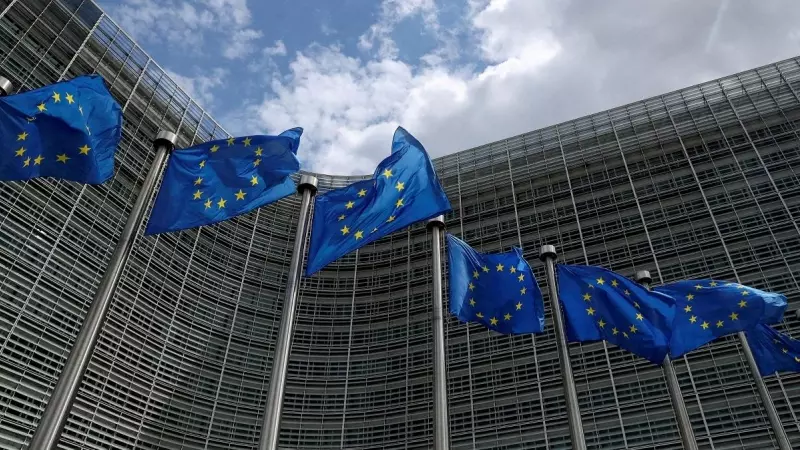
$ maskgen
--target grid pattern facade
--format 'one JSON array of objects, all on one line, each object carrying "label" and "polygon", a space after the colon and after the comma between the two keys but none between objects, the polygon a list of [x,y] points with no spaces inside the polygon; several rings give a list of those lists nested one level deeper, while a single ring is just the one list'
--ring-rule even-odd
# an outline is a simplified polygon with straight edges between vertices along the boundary
[{"label": "grid pattern facade", "polygon": [[[656,283],[694,277],[725,279],[787,294],[792,311],[800,306],[800,203],[800,61],[792,59],[437,159],[435,165],[455,210],[446,217],[447,229],[484,252],[522,246],[544,288],[543,267],[535,260],[541,244],[556,244],[561,261],[602,265],[626,275],[649,269]],[[61,441],[63,449],[251,449],[257,444],[299,205],[296,196],[218,225],[153,237],[138,237]],[[99,187],[45,179],[0,186],[0,448],[26,448],[154,156],[150,142],[159,129],[177,130],[179,148],[228,134],[165,75],[163,70],[90,0],[0,0],[0,73],[25,90],[86,73],[101,73],[124,110],[125,124],[114,179]],[[296,329],[290,361],[280,442],[286,449],[426,449],[432,446],[433,428],[430,237],[420,224],[351,253],[317,275],[302,279]],[[549,310],[546,334],[508,337],[448,318],[445,323],[451,441],[456,449],[565,449],[571,447]],[[662,370],[614,347],[596,343],[570,346],[588,448],[681,449]],[[737,341],[728,337],[674,362],[701,449],[767,449],[776,446]],[[800,448],[800,374],[767,377],[767,384],[793,446]],[[356,178],[320,176],[321,192],[352,182]],[[797,335],[800,321],[788,313],[782,328]]]}]

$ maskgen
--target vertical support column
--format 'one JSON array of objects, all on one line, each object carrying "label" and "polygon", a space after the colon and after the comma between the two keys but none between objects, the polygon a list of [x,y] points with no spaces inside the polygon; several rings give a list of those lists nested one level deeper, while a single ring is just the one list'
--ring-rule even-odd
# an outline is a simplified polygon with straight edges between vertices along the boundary
[{"label": "vertical support column", "polygon": [[[675,370],[669,355],[667,355],[664,360],[662,365],[667,384],[670,397],[676,416],[679,430],[684,449],[689,450],[698,450],[696,440],[677,377]],[[652,282],[650,271],[642,270],[636,273],[635,280],[649,290]]]},{"label": "vertical support column", "polygon": [[565,329],[555,276],[555,262],[557,254],[553,245],[543,245],[540,250],[540,258],[545,264],[552,313],[554,321],[556,338],[556,345],[559,357],[559,363],[565,394],[570,432],[573,450],[586,450],[586,446],[577,396],[566,337]]},{"label": "vertical support column", "polygon": [[11,81],[6,78],[2,76],[0,76],[0,97],[6,96],[11,94],[13,90],[13,85]]},{"label": "vertical support column", "polygon": [[301,175],[298,191],[302,197],[292,256],[290,264],[280,327],[275,349],[264,418],[261,431],[258,450],[277,450],[280,431],[280,425],[284,392],[293,332],[300,277],[304,257],[307,232],[312,198],[317,193],[317,178],[310,175]]},{"label": "vertical support column", "polygon": [[446,360],[445,350],[442,285],[442,263],[441,259],[442,241],[442,233],[445,227],[444,217],[440,215],[428,221],[427,226],[432,235],[433,294],[433,317],[434,375],[434,450],[446,450],[450,449],[448,404],[447,395]]},{"label": "vertical support column", "polygon": [[143,221],[145,212],[163,170],[164,164],[172,150],[177,137],[173,132],[160,131],[154,140],[153,144],[156,150],[156,155],[123,230],[110,261],[53,392],[31,440],[28,448],[40,450],[55,450],[84,375],[104,324],[111,301],[132,248],[137,233]]}]

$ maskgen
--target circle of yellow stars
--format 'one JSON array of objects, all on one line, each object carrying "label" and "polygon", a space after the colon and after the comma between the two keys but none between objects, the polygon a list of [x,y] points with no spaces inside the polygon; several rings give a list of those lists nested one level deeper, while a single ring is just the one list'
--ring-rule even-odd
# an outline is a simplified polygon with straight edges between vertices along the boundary
[{"label": "circle of yellow stars", "polygon": [[[506,266],[499,262],[494,268],[494,272],[502,272],[506,271],[514,277],[520,283],[524,282],[525,278],[525,273],[516,266],[511,266],[506,269]],[[489,266],[484,264],[482,267],[473,269],[472,278],[478,281],[483,273],[488,273],[492,271]],[[501,320],[495,316],[489,318],[488,327],[497,327]],[[487,325],[484,320],[485,316],[481,311],[477,311],[475,316],[481,324]],[[514,311],[522,311],[524,306],[522,300],[518,300],[516,304],[511,304],[515,307]],[[501,316],[504,322],[512,321],[513,315],[508,312]],[[469,300],[470,305],[473,309],[478,306],[478,302],[473,296]],[[471,280],[466,288],[472,293],[477,286]],[[526,287],[523,286],[520,290],[520,296],[524,296],[528,292]]]},{"label": "circle of yellow stars", "polygon": [[[716,328],[724,328],[726,321],[735,322],[739,320],[740,313],[736,311],[732,311],[725,319],[720,319],[713,323],[700,319],[697,315],[693,314],[691,304],[687,304],[683,309],[683,312],[688,315],[687,320],[692,324],[698,324],[704,330]],[[737,283],[727,283],[723,286],[730,287],[735,287],[739,292],[741,296],[741,300],[736,304],[740,310],[746,308],[748,304],[745,298],[750,294],[745,286]],[[699,291],[703,289],[708,289],[717,287],[719,283],[715,281],[711,281],[707,287],[699,283],[694,286],[694,291]],[[685,297],[687,302],[693,301],[696,296],[692,293],[688,293]]]},{"label": "circle of yellow stars", "polygon": [[[601,317],[598,310],[593,307],[591,302],[593,298],[591,292],[596,287],[592,284],[588,284],[588,291],[582,295],[582,300],[587,303],[588,308],[585,308],[586,314],[594,319],[597,326],[601,332],[606,332],[606,326],[611,325]],[[610,330],[613,337],[622,334],[624,339],[628,339],[641,330],[634,322],[626,328],[619,328],[613,325]],[[616,279],[612,278],[609,285],[614,288],[620,289],[620,282]],[[638,322],[644,322],[644,315],[640,312],[635,313],[635,320]],[[595,279],[597,285],[606,286],[606,280],[602,277]],[[626,288],[621,290],[622,294],[626,297],[632,296],[630,290]],[[636,301],[632,301],[633,308],[640,309],[640,305]]]},{"label": "circle of yellow stars", "polygon": [[[402,192],[406,189],[406,182],[392,179],[395,175],[391,168],[385,168],[378,178],[385,182],[393,187],[393,191],[398,197],[394,204],[394,209],[384,223],[391,223],[395,221],[401,208],[405,206],[405,199]],[[338,222],[346,221],[350,217],[355,214],[353,218],[353,222],[358,222],[358,210],[356,206],[365,200],[368,194],[368,190],[363,188],[356,193],[356,197],[344,203],[344,210],[337,217]],[[356,229],[354,232],[349,225],[345,222],[340,229],[341,237],[351,235],[357,242],[365,238],[366,229]],[[380,229],[377,227],[373,227],[369,234],[375,233]]]},{"label": "circle of yellow stars", "polygon": [[[205,210],[209,210],[216,206],[216,212],[225,209],[228,205],[229,200],[221,196],[215,201],[213,195],[206,195],[203,189],[211,186],[203,176],[203,170],[207,166],[208,157],[204,157],[198,164],[198,169],[201,173],[193,181],[193,185],[198,187],[192,194],[192,200],[203,200],[205,194],[205,201],[202,202]],[[253,159],[251,167],[254,169],[260,165],[263,154],[263,149],[260,145],[253,149]],[[234,197],[233,201],[237,202],[245,200],[248,193],[241,189],[233,193]],[[251,175],[245,175],[245,178],[249,177],[250,186],[254,187],[259,185],[259,178],[256,173]],[[243,137],[240,143],[245,148],[252,147],[252,137]],[[214,154],[220,151],[221,147],[216,143],[208,148],[210,154]],[[236,144],[237,138],[231,137],[225,139],[226,147],[230,147]]]}]

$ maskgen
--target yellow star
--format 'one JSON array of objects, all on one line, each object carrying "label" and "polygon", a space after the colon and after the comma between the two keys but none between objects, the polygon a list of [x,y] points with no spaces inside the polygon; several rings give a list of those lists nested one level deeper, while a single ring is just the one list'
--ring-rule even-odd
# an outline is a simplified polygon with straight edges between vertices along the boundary
[{"label": "yellow star", "polygon": [[522,282],[523,280],[524,282],[524,274],[520,274],[518,277],[518,281]]},{"label": "yellow star", "polygon": [[512,266],[512,268],[511,266],[509,270],[510,272],[511,273],[516,273],[516,267]]},{"label": "yellow star", "polygon": [[363,231],[360,230],[356,232],[354,236],[356,240],[362,239],[363,237]]},{"label": "yellow star", "polygon": [[219,149],[220,147],[217,145],[212,145],[214,146],[210,147],[210,152],[212,153],[216,153]]},{"label": "yellow star", "polygon": [[523,305],[522,302],[518,302],[515,306],[516,306],[516,310],[521,310]]},{"label": "yellow star", "polygon": [[198,177],[194,182],[194,185],[200,185],[202,183],[203,179],[202,177]]},{"label": "yellow star", "polygon": [[473,278],[478,279],[479,277],[479,273],[476,269],[474,272],[473,270]]},{"label": "yellow star", "polygon": [[37,119],[34,117],[27,117],[26,119],[29,123],[32,122],[33,122]]},{"label": "yellow star", "polygon": [[24,160],[23,168],[24,167],[28,167],[30,164],[31,158],[29,157]]},{"label": "yellow star", "polygon": [[260,165],[261,160],[260,158],[256,158],[253,163],[254,167],[256,167]]},{"label": "yellow star", "polygon": [[788,353],[788,349],[784,348],[783,347],[782,351],[784,354]]},{"label": "yellow star", "polygon": [[638,330],[635,325],[631,325],[629,328],[631,333],[633,333],[635,334]]},{"label": "yellow star", "polygon": [[470,305],[474,307],[476,305],[476,301],[475,300],[471,298],[469,301]]},{"label": "yellow star", "polygon": [[623,336],[627,339],[629,338],[629,336],[627,332],[623,332]]},{"label": "yellow star", "polygon": [[697,317],[693,315],[689,318],[689,320],[691,323],[695,323],[697,321]]},{"label": "yellow star", "polygon": [[692,306],[687,305],[684,309],[685,313],[686,311],[687,313],[692,311]]},{"label": "yellow star", "polygon": [[612,328],[612,333],[613,335],[617,335],[619,332],[617,328],[615,327]]},{"label": "yellow star", "polygon": [[378,232],[378,228],[376,227],[375,226],[371,232],[372,233],[376,232],[377,230]]},{"label": "yellow star", "polygon": [[345,235],[349,233],[350,231],[349,227],[346,225],[340,230],[342,233],[342,235]]},{"label": "yellow star", "polygon": [[594,315],[596,311],[591,307],[587,309],[586,310],[588,315]]},{"label": "yellow star", "polygon": [[366,195],[367,191],[365,189],[361,189],[358,193],[359,198],[360,197],[364,197]]},{"label": "yellow star", "polygon": [[217,203],[219,209],[224,208],[226,204],[226,200],[221,198]]},{"label": "yellow star", "polygon": [[396,207],[400,207],[403,206],[404,202],[403,204],[403,199],[401,198],[399,199],[398,199],[396,203]]},{"label": "yellow star", "polygon": [[728,317],[732,320],[738,320],[738,314],[734,312]]},{"label": "yellow star", "polygon": [[207,209],[211,208],[212,204],[212,202],[211,198],[208,198],[206,202],[204,203],[205,209]]},{"label": "yellow star", "polygon": [[26,151],[27,150],[23,147],[21,147],[15,152],[15,156],[23,156]]},{"label": "yellow star", "polygon": [[634,307],[638,309],[639,307],[640,309],[640,304],[639,306],[638,302],[634,301]]},{"label": "yellow star", "polygon": [[626,289],[624,292],[625,295],[630,296],[630,291]]},{"label": "yellow star", "polygon": [[256,175],[252,176],[250,181],[252,186],[254,186],[258,184],[258,179]]},{"label": "yellow star", "polygon": [[257,149],[255,151],[255,155],[258,156],[262,156],[263,150],[261,147],[257,147]]},{"label": "yellow star", "polygon": [[40,165],[44,158],[40,155],[34,159],[34,165]]},{"label": "yellow star", "polygon": [[91,135],[91,131],[89,126],[88,123],[85,127],[85,130],[86,128],[88,134]]},{"label": "yellow star", "polygon": [[[82,108],[83,107],[79,105],[79,111],[82,116],[84,113]],[[40,110],[41,112],[41,109]]]},{"label": "yellow star", "polygon": [[244,146],[247,147],[251,145],[251,139],[250,137],[246,137],[243,141]]},{"label": "yellow star", "polygon": [[349,201],[345,206],[346,206],[346,209],[352,209],[354,205],[354,203],[353,201]]},{"label": "yellow star", "polygon": [[504,320],[508,321],[511,320],[512,316],[510,313],[506,313],[504,316]]},{"label": "yellow star", "polygon": [[388,179],[389,178],[392,176],[392,171],[388,168],[384,170],[383,175],[384,176]]},{"label": "yellow star", "polygon": [[743,291],[740,293],[744,296],[750,295],[749,294],[749,292],[747,291]]},{"label": "yellow star", "polygon": [[686,297],[688,301],[690,301],[694,299],[694,295],[692,294],[688,294]]},{"label": "yellow star", "polygon": [[395,187],[398,191],[400,191],[404,190],[404,182],[398,181]]},{"label": "yellow star", "polygon": [[483,319],[482,318],[484,317],[482,313],[480,312],[479,311],[476,315],[476,317]]},{"label": "yellow star", "polygon": [[61,101],[60,94],[56,92],[55,91],[52,97],[53,98],[55,103],[57,103]]},{"label": "yellow star", "polygon": [[193,197],[193,199],[201,199],[202,193],[202,191],[198,189],[194,194]]},{"label": "yellow star", "polygon": [[23,141],[27,139],[28,133],[27,133],[23,131],[22,133],[18,135],[17,140],[18,141]]},{"label": "yellow star", "polygon": [[713,281],[710,284],[711,287],[715,287],[717,286],[717,282]]},{"label": "yellow star", "polygon": [[618,284],[617,280],[613,279],[611,284],[612,284],[613,287],[617,287],[618,285]]},{"label": "yellow star", "polygon": [[526,293],[526,288],[524,287],[520,290],[521,294],[521,295],[525,295]]},{"label": "yellow star", "polygon": [[583,300],[586,301],[591,301],[591,295],[589,293],[585,293],[583,296]]},{"label": "yellow star", "polygon": [[598,325],[601,327],[599,328],[604,328],[606,324],[602,319],[598,322]]},{"label": "yellow star", "polygon": [[468,286],[468,288],[470,291],[474,290],[475,287],[473,283],[471,281]]},{"label": "yellow star", "polygon": [[494,317],[493,316],[490,320],[490,324],[493,326],[496,326],[498,323],[498,319],[497,319]]},{"label": "yellow star", "polygon": [[204,160],[200,162],[199,165],[200,168],[204,168],[206,164],[206,161]]},{"label": "yellow star", "polygon": [[37,106],[37,107],[40,112],[46,111],[46,107],[44,103],[42,103]]},{"label": "yellow star", "polygon": [[698,290],[702,289],[704,287],[699,284],[698,284],[694,286],[696,287],[695,288]]},{"label": "yellow star", "polygon": [[605,281],[604,280],[603,278],[600,278],[596,280],[598,284],[603,285]]},{"label": "yellow star", "polygon": [[636,319],[642,321],[643,319],[643,315],[641,313],[637,313],[636,315]]},{"label": "yellow star", "polygon": [[230,146],[234,144],[235,140],[236,139],[232,137],[227,139],[227,145]]},{"label": "yellow star", "polygon": [[800,363],[800,357],[795,356],[794,359],[796,362]]},{"label": "yellow star", "polygon": [[723,327],[724,326],[724,322],[720,320],[721,321],[716,322],[716,327],[719,328]]},{"label": "yellow star", "polygon": [[387,220],[387,222],[391,222],[395,220],[395,216],[391,215],[393,216],[390,216]]},{"label": "yellow star", "polygon": [[65,154],[61,154],[57,155],[57,161],[66,164],[67,162],[70,158],[64,153]]},{"label": "yellow star", "polygon": [[347,217],[343,214],[339,216],[338,219],[340,221],[345,219]]},{"label": "yellow star", "polygon": [[68,104],[73,104],[74,102],[74,97],[69,93],[66,94],[66,99],[68,102]]},{"label": "yellow star", "polygon": [[499,271],[503,271],[504,267],[503,264],[499,263],[498,264],[496,267],[496,270]]},{"label": "yellow star", "polygon": [[241,189],[236,193],[235,194],[237,202],[239,200],[243,200],[246,194],[246,193],[241,190],[243,189]]},{"label": "yellow star", "polygon": [[701,326],[704,330],[709,328],[709,323],[705,321],[701,324]]},{"label": "yellow star", "polygon": [[485,264],[482,268],[483,272],[488,273],[489,271],[489,269]]},{"label": "yellow star", "polygon": [[79,150],[80,154],[87,155],[91,149],[88,145],[83,145],[85,146],[79,147]]},{"label": "yellow star", "polygon": [[742,308],[746,307],[747,303],[745,300],[741,300],[738,304],[740,308]]}]

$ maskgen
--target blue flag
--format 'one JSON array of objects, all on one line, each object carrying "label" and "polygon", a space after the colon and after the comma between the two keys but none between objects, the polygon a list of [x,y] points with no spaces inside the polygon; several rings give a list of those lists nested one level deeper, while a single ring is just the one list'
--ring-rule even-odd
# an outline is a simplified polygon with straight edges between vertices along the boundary
[{"label": "blue flag", "polygon": [[109,92],[99,75],[79,77],[23,93],[0,98],[0,181],[26,180],[39,177],[51,177],[91,184],[99,184],[109,179],[114,172],[114,155],[121,137],[122,123],[121,109]]},{"label": "blue flag", "polygon": [[780,294],[770,293],[738,284],[708,280],[684,280],[652,288],[657,291],[675,298],[676,308],[670,347],[671,358],[677,358],[719,337],[750,329],[760,323],[774,323],[780,320],[787,305],[786,297]]},{"label": "blue flag", "polygon": [[745,332],[750,347],[754,355],[760,373],[762,377],[782,371],[800,372],[800,342],[793,337],[782,334],[767,325],[759,324],[751,330]]},{"label": "blue flag", "polygon": [[450,312],[464,322],[475,322],[503,334],[540,333],[544,328],[544,309],[542,296],[530,266],[523,256],[521,249],[516,247],[510,252],[490,254],[483,254],[476,251],[467,244],[454,236],[447,234],[449,270]]},{"label": "blue flag", "polygon": [[357,182],[343,188],[333,190],[317,197],[315,203],[313,225],[306,272],[307,277],[344,255],[374,241],[417,222],[437,216],[451,210],[450,204],[440,185],[432,164],[422,145],[401,126],[394,133],[391,155],[379,164],[371,179]]},{"label": "blue flag", "polygon": [[669,351],[670,329],[674,313],[674,301],[669,296],[650,291],[641,285],[611,271],[600,267],[573,265],[557,265],[558,290],[566,318],[567,338],[571,341],[588,341],[605,340],[660,365]]},{"label": "blue flag", "polygon": [[231,138],[207,142],[190,148],[173,151],[145,233],[154,234],[174,231],[211,224],[223,221],[276,201],[295,192],[296,186],[290,175],[299,170],[299,162],[296,156],[302,129],[296,128],[286,131],[277,136],[255,136]]}]

